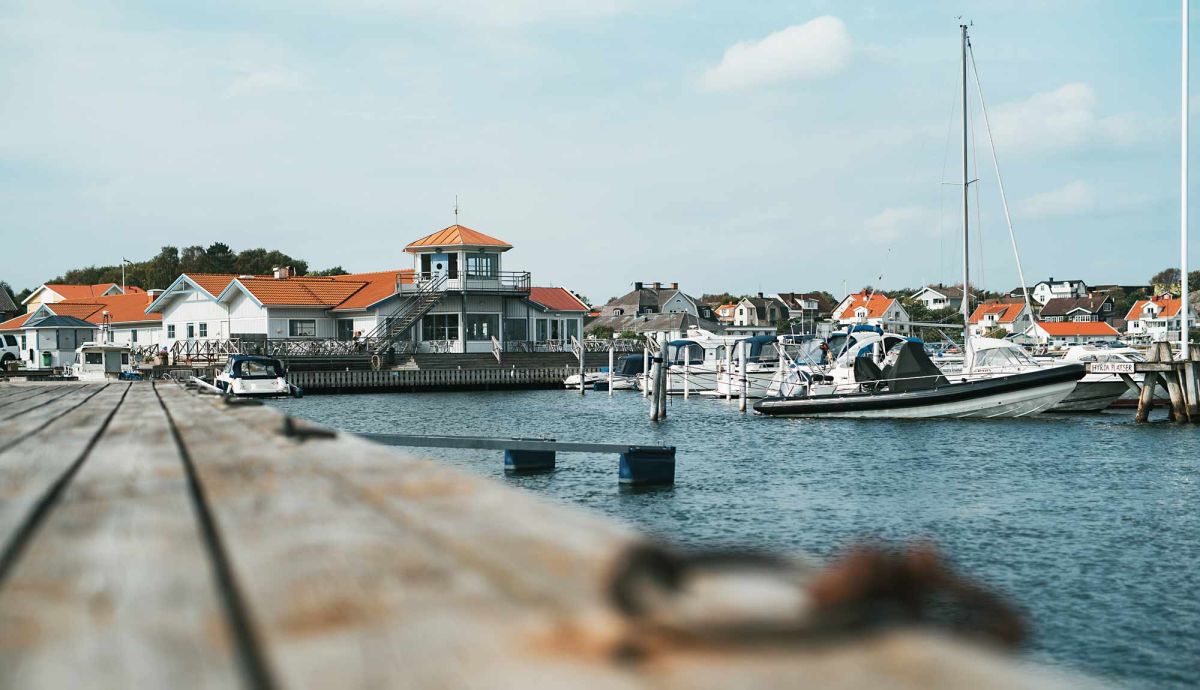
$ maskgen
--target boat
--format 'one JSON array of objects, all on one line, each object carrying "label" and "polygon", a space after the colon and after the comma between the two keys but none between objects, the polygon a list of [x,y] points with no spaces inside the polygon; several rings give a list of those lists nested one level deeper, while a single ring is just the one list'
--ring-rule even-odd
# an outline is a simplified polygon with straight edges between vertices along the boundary
[{"label": "boat", "polygon": [[115,343],[105,343],[88,341],[82,344],[76,351],[75,360],[71,367],[71,375],[80,381],[97,382],[121,379],[126,380],[134,380],[142,378],[135,369],[132,361],[131,348],[127,345]]},{"label": "boat", "polygon": [[[666,360],[669,366],[667,374],[667,395],[678,395],[716,390],[720,372],[729,353],[737,342],[745,338],[738,336],[722,336],[697,328],[689,328],[684,337],[666,342]],[[653,393],[655,385],[649,379],[649,372],[644,372],[638,379],[638,388]]]},{"label": "boat", "polygon": [[[602,368],[601,370],[593,372],[586,372],[583,376],[585,387],[589,389],[594,388],[595,384],[602,382],[607,382],[608,372],[608,368]],[[580,374],[578,373],[567,376],[563,381],[564,388],[578,390],[580,386]]]},{"label": "boat", "polygon": [[[1121,368],[1131,370],[1127,373],[1089,373],[1078,383],[1075,391],[1051,411],[1098,412],[1125,403],[1129,406],[1136,407],[1144,374],[1132,373],[1133,364],[1146,361],[1144,355],[1133,347],[1113,347],[1101,348],[1089,345],[1069,347],[1063,357],[1063,361],[1112,365],[1131,365],[1126,367],[1110,366],[1111,370]],[[1162,403],[1170,402],[1163,398]]]},{"label": "boat", "polygon": [[1084,364],[1073,363],[1016,372],[974,371],[975,366],[986,362],[983,353],[993,349],[986,340],[970,336],[970,301],[968,184],[967,76],[968,26],[961,25],[962,56],[963,168],[962,186],[963,274],[963,340],[966,352],[962,373],[947,376],[932,362],[922,341],[906,338],[890,343],[883,333],[858,338],[839,355],[836,365],[821,380],[797,366],[788,373],[796,379],[781,387],[781,396],[765,398],[753,404],[756,412],[769,416],[917,418],[950,417],[1022,417],[1049,410],[1069,396],[1085,373]]},{"label": "boat", "polygon": [[[761,335],[740,339],[733,344],[735,348],[742,347],[741,342],[747,347],[745,380],[746,398],[762,398],[768,396],[783,363],[785,369],[787,361],[793,361],[796,353],[788,351],[797,349],[778,336],[772,335]],[[740,357],[734,348],[731,364],[727,367],[726,362],[719,362],[715,389],[702,392],[704,395],[720,397],[740,397],[742,389],[742,376],[740,372]]]},{"label": "boat", "polygon": [[291,385],[285,378],[286,369],[280,360],[270,357],[238,354],[230,357],[225,367],[214,379],[214,385],[226,395],[237,397],[300,397],[302,393],[299,388]]}]

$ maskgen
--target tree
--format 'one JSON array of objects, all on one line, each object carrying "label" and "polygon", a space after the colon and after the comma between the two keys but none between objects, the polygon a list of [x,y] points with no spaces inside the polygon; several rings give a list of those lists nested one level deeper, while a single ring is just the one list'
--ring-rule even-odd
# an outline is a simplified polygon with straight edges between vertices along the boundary
[{"label": "tree", "polygon": [[147,289],[165,289],[181,274],[179,250],[173,246],[163,246],[156,256],[143,263],[145,276],[144,283],[136,283]]},{"label": "tree", "polygon": [[0,287],[15,303],[19,304],[16,299],[16,294],[13,290],[10,285],[7,281],[0,281]]},{"label": "tree", "polygon": [[180,252],[179,257],[180,269],[181,273],[203,273],[207,272],[207,256],[203,247],[198,245],[184,247]]},{"label": "tree", "polygon": [[215,242],[208,247],[205,251],[205,272],[227,274],[235,272],[236,256],[229,246],[220,242]]},{"label": "tree", "polygon": [[274,268],[288,266],[292,267],[297,275],[306,275],[308,271],[308,265],[306,261],[296,259],[279,251],[260,248],[254,248],[239,252],[235,261],[235,272],[240,274],[263,275],[270,274]]},{"label": "tree", "polygon": [[600,339],[608,339],[612,338],[614,331],[610,326],[598,325],[584,330],[593,338]]},{"label": "tree", "polygon": [[349,273],[339,265],[329,268],[309,273],[308,275],[315,276],[333,276],[346,275]]}]

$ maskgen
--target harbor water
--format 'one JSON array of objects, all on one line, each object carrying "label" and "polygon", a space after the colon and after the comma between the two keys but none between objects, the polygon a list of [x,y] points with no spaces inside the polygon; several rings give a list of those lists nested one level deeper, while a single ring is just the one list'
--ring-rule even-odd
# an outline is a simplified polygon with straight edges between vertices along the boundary
[{"label": "harbor water", "polygon": [[896,543],[932,538],[961,570],[1004,593],[1026,611],[1035,628],[1029,658],[1090,674],[1123,687],[1191,687],[1200,682],[1200,433],[1192,426],[1133,425],[1132,414],[1050,415],[1020,420],[942,421],[785,420],[738,413],[735,403],[700,398],[671,400],[666,423],[649,423],[647,401],[634,392],[579,394],[565,391],[310,396],[273,403],[290,414],[353,432],[550,437],[565,441],[629,442],[678,446],[675,486],[636,491],[619,490],[615,455],[559,454],[557,472],[505,478],[500,451],[414,449],[410,451],[508,482],[551,499],[600,511],[669,541],[685,545],[762,547],[829,557],[858,540],[875,539]]}]

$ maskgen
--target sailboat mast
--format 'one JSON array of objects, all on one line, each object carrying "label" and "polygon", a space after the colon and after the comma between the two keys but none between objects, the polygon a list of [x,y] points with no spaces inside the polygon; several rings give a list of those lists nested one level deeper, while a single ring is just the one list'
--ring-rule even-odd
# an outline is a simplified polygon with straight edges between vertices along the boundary
[{"label": "sailboat mast", "polygon": [[967,25],[963,23],[960,27],[961,35],[962,70],[962,153],[963,165],[962,186],[963,270],[963,294],[962,303],[963,325],[963,341],[964,353],[969,335],[970,304],[969,253],[969,229],[968,190],[969,186],[968,149],[968,112],[967,89]]}]

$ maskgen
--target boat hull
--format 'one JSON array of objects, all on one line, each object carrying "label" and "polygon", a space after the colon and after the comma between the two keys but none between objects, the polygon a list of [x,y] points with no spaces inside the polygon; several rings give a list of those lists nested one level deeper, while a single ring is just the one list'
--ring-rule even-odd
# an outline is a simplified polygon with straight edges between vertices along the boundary
[{"label": "boat hull", "polygon": [[1129,391],[1127,384],[1122,380],[1118,378],[1114,381],[1110,380],[1094,381],[1081,380],[1074,389],[1063,401],[1051,408],[1051,412],[1098,412],[1106,409]]},{"label": "boat hull", "polygon": [[1028,416],[1048,410],[1069,396],[1084,373],[1083,365],[1070,365],[998,378],[948,384],[934,389],[901,393],[860,393],[802,398],[767,398],[756,403],[753,408],[763,415],[797,417],[890,418],[1007,418]]}]

